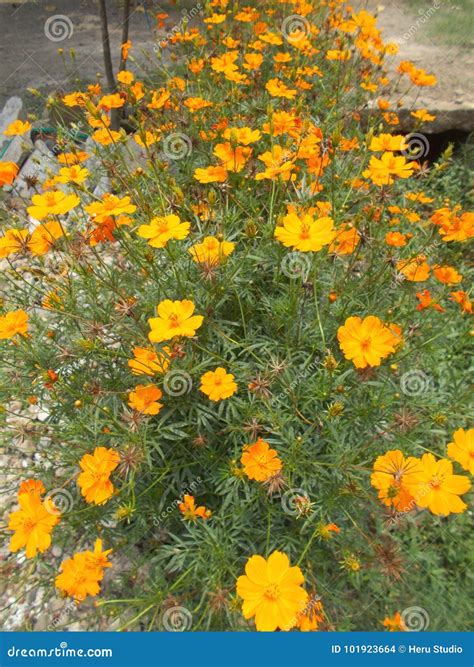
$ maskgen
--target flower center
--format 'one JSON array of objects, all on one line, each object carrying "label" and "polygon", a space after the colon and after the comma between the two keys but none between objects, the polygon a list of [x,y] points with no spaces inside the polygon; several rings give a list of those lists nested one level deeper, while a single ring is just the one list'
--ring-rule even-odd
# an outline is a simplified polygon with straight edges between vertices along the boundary
[{"label": "flower center", "polygon": [[264,595],[264,597],[271,601],[276,601],[280,596],[280,590],[278,584],[274,583],[271,583],[266,589]]},{"label": "flower center", "polygon": [[371,339],[369,336],[361,341],[361,346],[364,351],[367,351],[371,345]]}]

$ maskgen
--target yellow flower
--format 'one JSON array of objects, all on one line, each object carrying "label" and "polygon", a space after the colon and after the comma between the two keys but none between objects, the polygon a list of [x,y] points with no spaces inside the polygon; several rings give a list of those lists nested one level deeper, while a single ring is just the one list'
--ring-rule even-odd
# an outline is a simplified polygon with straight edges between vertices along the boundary
[{"label": "yellow flower", "polygon": [[397,264],[397,269],[408,281],[415,282],[423,282],[428,278],[430,271],[429,265],[427,264],[423,255],[416,256],[418,257],[405,260],[400,260]]},{"label": "yellow flower", "polygon": [[131,359],[127,362],[134,375],[147,375],[152,376],[158,373],[161,374],[165,373],[169,366],[170,362],[170,350],[166,345],[163,349],[164,354],[159,354],[152,348],[146,348],[136,347],[133,349],[134,359]]},{"label": "yellow flower", "polygon": [[321,250],[324,246],[329,244],[336,236],[332,219],[328,217],[324,217],[316,219],[313,216],[306,213],[300,216],[293,212],[289,212],[283,219],[283,224],[275,228],[275,238],[286,246],[302,252],[315,251]]},{"label": "yellow flower", "polygon": [[393,183],[395,176],[404,179],[409,178],[412,174],[414,170],[413,164],[409,162],[402,156],[394,156],[393,152],[384,152],[380,159],[373,156],[370,159],[368,169],[363,172],[363,176],[370,179],[375,185],[389,185]]},{"label": "yellow flower", "polygon": [[67,213],[76,207],[80,202],[79,197],[75,194],[67,194],[61,191],[53,190],[42,195],[33,195],[32,200],[33,205],[27,208],[28,213],[35,219],[40,221],[51,215],[62,215]]},{"label": "yellow flower", "polygon": [[390,632],[394,632],[405,631],[405,628],[400,612],[396,612],[393,617],[385,617],[382,623],[385,628]]},{"label": "yellow flower", "polygon": [[238,595],[244,600],[242,608],[243,615],[247,619],[255,617],[256,631],[274,631],[278,629],[286,631],[295,626],[299,616],[304,610],[308,595],[302,586],[304,582],[304,577],[299,567],[291,567],[288,557],[280,551],[274,551],[267,560],[259,555],[254,555],[249,558],[245,567],[245,575],[238,577],[236,586]]},{"label": "yellow flower", "polygon": [[282,469],[282,463],[276,450],[270,448],[269,444],[260,438],[255,443],[245,446],[241,458],[241,462],[244,467],[244,471],[248,478],[261,482],[265,481],[277,473]]},{"label": "yellow flower", "polygon": [[95,223],[99,223],[104,222],[109,216],[118,216],[126,214],[133,214],[136,210],[137,207],[133,204],[132,205],[130,196],[126,196],[121,198],[115,195],[107,193],[102,196],[102,200],[94,202],[86,206],[85,207],[86,212],[90,215]]},{"label": "yellow flower", "polygon": [[244,146],[248,146],[248,145],[257,141],[261,138],[261,133],[258,129],[254,130],[248,127],[229,127],[224,131],[223,135],[224,139],[231,142],[233,145],[238,144]]},{"label": "yellow flower", "polygon": [[467,492],[471,486],[470,480],[466,477],[453,474],[453,463],[446,459],[436,460],[432,454],[427,453],[422,456],[419,471],[408,480],[408,488],[418,506],[429,509],[435,515],[447,516],[451,513],[462,513],[468,508],[459,496]]},{"label": "yellow flower", "polygon": [[338,341],[346,359],[351,360],[357,368],[364,368],[368,366],[379,366],[382,360],[394,352],[400,340],[388,326],[384,325],[378,317],[370,315],[362,319],[357,316],[347,318],[344,325],[339,328],[337,334]]},{"label": "yellow flower", "polygon": [[400,450],[390,450],[385,454],[378,457],[374,463],[371,479],[372,486],[378,490],[378,497],[386,506],[393,506],[398,512],[407,512],[415,508],[415,503],[408,489],[407,485],[409,480],[419,469],[419,460],[413,457],[405,458],[403,454]]},{"label": "yellow flower", "polygon": [[396,135],[386,134],[382,133],[382,134],[373,137],[369,146],[369,150],[374,151],[398,151],[405,150],[408,146],[405,141],[404,135]]},{"label": "yellow flower", "polygon": [[194,178],[203,184],[215,182],[225,182],[227,179],[227,170],[224,166],[220,165],[221,166],[210,166],[206,168],[197,168],[194,173]]},{"label": "yellow flower", "polygon": [[221,162],[221,165],[228,171],[238,173],[242,170],[250,157],[253,150],[249,147],[237,146],[234,149],[229,141],[225,143],[220,143],[215,146],[213,153],[218,157]]},{"label": "yellow flower", "polygon": [[137,385],[133,391],[129,393],[129,400],[128,405],[143,414],[154,415],[158,414],[164,404],[158,402],[162,397],[162,391],[152,383],[147,385]]},{"label": "yellow flower", "polygon": [[282,97],[288,99],[293,99],[297,94],[297,90],[293,89],[289,89],[281,80],[277,78],[273,78],[266,83],[265,87],[268,92],[274,97]]},{"label": "yellow flower", "polygon": [[208,371],[201,376],[201,382],[200,389],[204,394],[208,396],[210,400],[215,401],[226,399],[233,395],[237,390],[237,385],[234,381],[234,375],[227,373],[223,367],[219,367],[212,371]]},{"label": "yellow flower", "polygon": [[190,226],[190,222],[182,222],[177,215],[171,214],[170,215],[157,217],[153,218],[148,225],[142,225],[138,228],[137,232],[140,237],[147,239],[150,246],[157,248],[164,248],[170,239],[176,239],[181,240],[187,237],[189,233]]},{"label": "yellow flower", "polygon": [[191,337],[195,335],[196,330],[200,328],[204,318],[200,315],[193,315],[195,308],[194,303],[189,300],[173,301],[166,299],[159,304],[157,308],[158,318],[151,318],[148,320],[151,330],[149,334],[149,341],[158,343],[178,336]]},{"label": "yellow flower", "polygon": [[126,70],[121,70],[117,75],[117,80],[121,83],[126,84],[130,84],[134,81],[134,77],[135,78],[133,73]]},{"label": "yellow flower", "polygon": [[213,103],[199,97],[189,98],[184,101],[184,105],[188,108],[191,113],[195,113],[199,110],[204,108],[213,106]]},{"label": "yellow flower", "polygon": [[107,128],[103,128],[95,131],[92,135],[92,139],[101,145],[106,146],[118,142],[122,137],[122,133]]},{"label": "yellow flower", "polygon": [[38,552],[43,553],[51,544],[51,533],[53,528],[59,521],[59,513],[52,503],[51,499],[43,502],[40,496],[45,490],[42,483],[30,480],[21,484],[18,496],[19,510],[11,513],[9,517],[9,529],[15,532],[10,541],[10,551],[15,552],[26,546],[25,554],[27,558],[34,558]]},{"label": "yellow flower", "polygon": [[61,225],[58,221],[54,220],[42,224],[35,228],[27,244],[28,247],[32,254],[39,256],[45,254],[53,246],[55,241],[65,235]]},{"label": "yellow flower", "polygon": [[100,592],[100,584],[104,575],[104,568],[113,566],[108,560],[108,556],[112,551],[111,549],[102,551],[102,540],[96,540],[93,553],[89,550],[77,553],[72,557],[62,562],[60,570],[60,574],[56,577],[55,582],[56,587],[79,602],[84,600],[88,595],[95,596]]},{"label": "yellow flower", "polygon": [[85,454],[81,459],[79,463],[82,470],[78,478],[78,484],[87,503],[101,504],[107,501],[114,493],[114,488],[112,483],[109,478],[111,473],[117,466],[120,460],[118,453],[114,450],[103,447],[96,447],[92,454]]},{"label": "yellow flower", "polygon": [[27,121],[15,120],[17,121],[12,122],[3,133],[6,136],[19,136],[24,134],[29,131],[32,127],[31,123]]},{"label": "yellow flower", "polygon": [[61,168],[59,171],[59,175],[54,178],[55,182],[65,184],[69,183],[82,184],[86,179],[89,174],[88,169],[84,168],[74,165],[75,166]]},{"label": "yellow flower", "polygon": [[474,476],[474,428],[467,430],[460,428],[453,433],[453,441],[448,444],[447,449],[447,453],[450,458],[457,462],[467,471]]},{"label": "yellow flower", "polygon": [[19,229],[7,229],[3,237],[0,238],[0,258],[8,257],[11,254],[25,250],[27,241],[29,234],[27,230]]},{"label": "yellow flower", "polygon": [[272,149],[261,154],[257,158],[264,163],[266,167],[265,171],[258,173],[255,177],[256,181],[267,179],[272,179],[280,176],[285,182],[292,177],[291,173],[295,166],[294,164],[295,156],[285,149],[278,145],[274,145]]},{"label": "yellow flower", "polygon": [[27,333],[28,327],[28,314],[22,310],[15,311],[11,311],[0,317],[0,340],[5,339],[10,339],[19,334],[24,335]]},{"label": "yellow flower", "polygon": [[228,256],[232,253],[235,247],[234,243],[218,239],[212,236],[208,236],[204,238],[202,242],[194,245],[189,248],[189,252],[196,263],[207,263],[212,265],[219,264]]},{"label": "yellow flower", "polygon": [[15,179],[17,175],[19,169],[18,165],[12,162],[0,162],[0,187],[7,185],[11,185]]}]

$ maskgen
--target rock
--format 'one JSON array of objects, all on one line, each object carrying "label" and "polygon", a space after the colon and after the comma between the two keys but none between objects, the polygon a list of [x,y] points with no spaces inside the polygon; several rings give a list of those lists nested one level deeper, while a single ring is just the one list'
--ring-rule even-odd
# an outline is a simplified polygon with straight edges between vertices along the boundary
[{"label": "rock", "polygon": [[21,98],[15,96],[8,99],[0,113],[0,159],[6,161],[3,155],[3,148],[8,143],[11,138],[4,135],[3,133],[10,124],[24,116],[23,102],[22,102]]},{"label": "rock", "polygon": [[48,171],[57,172],[59,167],[59,163],[43,141],[37,139],[34,150],[24,163],[15,182],[15,189],[17,194],[25,199],[29,199],[35,190],[28,185],[28,181],[35,178],[42,182],[47,178]]}]

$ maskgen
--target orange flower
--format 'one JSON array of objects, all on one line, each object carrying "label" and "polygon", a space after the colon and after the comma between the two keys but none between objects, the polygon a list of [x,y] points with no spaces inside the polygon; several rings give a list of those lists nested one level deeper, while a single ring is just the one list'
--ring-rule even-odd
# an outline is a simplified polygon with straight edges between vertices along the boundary
[{"label": "orange flower", "polygon": [[164,404],[158,402],[162,397],[162,391],[152,383],[147,385],[137,385],[133,391],[129,393],[129,400],[128,405],[138,411],[148,415],[154,415],[158,414]]},{"label": "orange flower", "polygon": [[203,184],[217,182],[225,182],[227,179],[227,169],[223,166],[210,166],[206,168],[197,168],[194,173],[194,178]]},{"label": "orange flower", "polygon": [[464,277],[456,271],[453,267],[447,266],[442,266],[438,265],[433,268],[433,272],[435,276],[441,283],[449,285],[453,285],[457,284],[461,282]]},{"label": "orange flower", "polygon": [[57,190],[53,190],[41,195],[33,195],[32,200],[33,205],[27,208],[29,215],[39,221],[51,215],[62,215],[67,213],[77,206],[80,202],[79,197],[75,194],[70,194]]},{"label": "orange flower", "polygon": [[199,97],[189,98],[184,101],[184,105],[188,108],[191,113],[195,113],[201,109],[213,106],[213,103],[204,99]]},{"label": "orange flower", "polygon": [[427,264],[423,255],[420,255],[416,257],[406,260],[400,260],[397,264],[397,269],[408,281],[415,282],[422,282],[428,279],[430,271],[429,265]]},{"label": "orange flower", "polygon": [[93,140],[101,145],[106,146],[113,144],[119,141],[122,137],[122,133],[107,128],[103,128],[95,131],[92,135]]},{"label": "orange flower", "polygon": [[372,486],[378,490],[378,497],[384,504],[390,507],[394,507],[398,512],[407,512],[415,508],[415,503],[407,485],[410,478],[419,469],[419,460],[413,457],[405,458],[403,454],[400,450],[390,450],[385,454],[377,458],[374,464],[371,479]]},{"label": "orange flower", "polygon": [[234,250],[235,244],[231,242],[219,239],[212,236],[206,236],[201,243],[195,244],[189,248],[189,252],[196,263],[205,263],[211,265],[216,265],[222,263],[226,257],[230,255]]},{"label": "orange flower", "polygon": [[276,450],[270,448],[269,444],[262,439],[260,437],[255,443],[244,447],[241,458],[241,462],[244,467],[244,471],[248,478],[263,482],[277,473],[282,469],[282,463]]},{"label": "orange flower", "polygon": [[266,170],[257,174],[255,178],[257,181],[265,179],[272,179],[280,176],[285,182],[291,178],[291,172],[295,167],[294,163],[295,157],[287,150],[278,145],[274,145],[271,150],[259,155],[258,159],[265,163]]},{"label": "orange flower", "polygon": [[461,465],[463,469],[474,475],[474,428],[467,430],[460,428],[453,433],[453,441],[447,444],[447,453],[449,457]]},{"label": "orange flower", "polygon": [[147,348],[135,347],[133,350],[134,358],[129,360],[127,362],[134,375],[147,375],[152,376],[156,374],[161,374],[165,373],[169,366],[170,362],[170,350],[166,345],[163,349],[164,354],[159,354],[152,348]]},{"label": "orange flower", "polygon": [[120,108],[125,104],[125,99],[118,93],[114,93],[107,95],[103,96],[99,101],[98,106],[100,109],[104,109],[106,111],[110,111],[111,109]]},{"label": "orange flower", "polygon": [[385,236],[385,240],[388,245],[395,247],[404,247],[407,243],[407,236],[397,231],[393,232],[387,232]]},{"label": "orange flower", "polygon": [[385,628],[390,632],[394,632],[405,631],[405,626],[399,612],[396,612],[393,617],[386,617],[382,623]]},{"label": "orange flower", "polygon": [[436,460],[432,454],[427,453],[422,456],[419,469],[410,478],[407,482],[408,488],[416,503],[419,507],[428,508],[434,515],[446,516],[452,513],[462,513],[468,508],[459,496],[467,492],[471,486],[470,480],[466,476],[454,475],[452,462],[446,459]]},{"label": "orange flower", "polygon": [[320,251],[324,246],[329,244],[336,236],[332,219],[328,217],[324,217],[316,219],[313,216],[306,213],[299,217],[295,212],[289,212],[283,219],[283,224],[275,229],[275,237],[284,245],[303,252],[314,251],[312,252]]},{"label": "orange flower", "polygon": [[302,586],[304,578],[300,568],[296,566],[291,567],[288,557],[279,551],[274,551],[266,561],[261,555],[254,555],[249,558],[245,567],[245,575],[238,577],[236,586],[237,593],[243,600],[242,612],[246,620],[255,617],[256,631],[263,631],[272,632],[278,629],[287,631],[296,625],[299,616],[304,612],[308,595]]},{"label": "orange flower", "polygon": [[329,251],[341,255],[352,254],[360,241],[360,236],[357,230],[353,227],[349,225],[341,225],[336,231],[336,235],[329,247]]},{"label": "orange flower", "polygon": [[218,157],[221,162],[221,165],[228,171],[238,173],[242,170],[250,157],[252,152],[252,148],[240,146],[233,147],[229,141],[225,143],[220,143],[215,146],[213,153]]},{"label": "orange flower", "polygon": [[471,314],[473,313],[473,305],[467,293],[463,291],[459,290],[460,291],[456,291],[450,292],[450,300],[457,302],[460,306],[463,312]]},{"label": "orange flower", "polygon": [[420,303],[417,306],[416,310],[420,311],[430,307],[439,312],[445,312],[445,310],[437,303],[433,300],[430,292],[427,288],[422,292],[417,292],[416,296]]},{"label": "orange flower", "polygon": [[370,179],[375,185],[389,185],[393,183],[395,176],[404,179],[409,178],[412,174],[415,167],[402,156],[394,156],[393,152],[384,152],[380,159],[373,156],[370,159],[368,169],[363,172],[363,176]]},{"label": "orange flower", "polygon": [[370,315],[362,319],[357,316],[347,318],[344,325],[339,328],[337,334],[338,341],[346,359],[352,360],[356,368],[364,368],[368,366],[379,366],[382,360],[394,352],[400,340],[389,326],[385,325],[378,317]]},{"label": "orange flower", "polygon": [[38,552],[43,553],[51,544],[51,531],[59,521],[59,514],[50,498],[43,502],[40,497],[45,490],[43,483],[32,480],[21,483],[18,495],[19,510],[11,513],[9,517],[9,529],[15,531],[10,541],[9,547],[11,552],[16,552],[26,546],[25,554],[27,558],[34,558]]},{"label": "orange flower", "polygon": [[191,495],[184,494],[183,502],[180,502],[178,506],[185,519],[196,522],[197,518],[201,518],[205,520],[211,516],[212,512],[204,506],[196,507],[195,498]]},{"label": "orange flower", "polygon": [[166,299],[159,304],[157,308],[158,318],[151,318],[148,320],[151,330],[149,334],[149,341],[158,343],[179,336],[190,337],[194,336],[197,329],[201,327],[204,318],[200,315],[193,315],[195,307],[194,303],[189,300],[173,301]]},{"label": "orange flower", "polygon": [[281,97],[292,100],[297,94],[297,90],[293,89],[289,89],[284,83],[284,82],[277,78],[273,78],[266,83],[265,87],[268,92],[274,97]]},{"label": "orange flower", "polygon": [[56,577],[55,582],[56,587],[79,602],[84,600],[88,595],[95,596],[100,592],[100,584],[104,575],[104,569],[112,566],[108,560],[108,556],[113,550],[102,551],[102,540],[97,539],[95,543],[93,552],[89,551],[75,553],[73,557],[62,562],[60,570],[60,574]]},{"label": "orange flower", "polygon": [[32,254],[39,256],[45,254],[53,246],[55,241],[65,235],[63,228],[59,222],[55,220],[41,224],[35,228],[27,245]]},{"label": "orange flower", "polygon": [[15,311],[11,311],[0,317],[0,340],[6,339],[10,339],[19,334],[22,335],[26,335],[28,328],[28,314],[22,310]]},{"label": "orange flower", "polygon": [[29,234],[27,230],[19,229],[7,229],[3,237],[0,238],[0,258],[8,257],[8,256],[17,252],[25,251]]},{"label": "orange flower", "polygon": [[177,239],[181,240],[187,237],[189,233],[190,226],[190,222],[182,222],[177,215],[171,214],[169,215],[156,217],[152,219],[148,225],[141,225],[137,231],[138,235],[148,240],[148,245],[157,248],[164,248],[170,239]]},{"label": "orange flower", "polygon": [[115,450],[102,447],[96,447],[92,454],[85,454],[80,461],[79,464],[82,470],[78,478],[78,484],[87,503],[101,504],[106,502],[114,493],[114,488],[112,483],[109,478],[111,473],[117,466],[120,460],[119,454]]},{"label": "orange flower", "polygon": [[226,399],[233,395],[237,390],[237,385],[234,380],[234,375],[227,373],[223,367],[219,367],[212,371],[208,371],[201,376],[201,381],[200,390],[213,401],[217,401]]}]

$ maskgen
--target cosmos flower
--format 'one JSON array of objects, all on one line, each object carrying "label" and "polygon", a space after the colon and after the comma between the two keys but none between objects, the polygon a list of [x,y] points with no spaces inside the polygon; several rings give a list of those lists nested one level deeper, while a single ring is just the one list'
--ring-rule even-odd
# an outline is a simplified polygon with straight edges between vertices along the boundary
[{"label": "cosmos flower", "polygon": [[85,454],[81,459],[79,463],[82,470],[77,481],[83,495],[87,503],[100,504],[104,503],[114,494],[114,487],[112,483],[109,479],[110,475],[117,466],[120,460],[119,454],[115,450],[102,447],[96,447],[92,454]]},{"label": "cosmos flower", "polygon": [[177,215],[171,214],[166,216],[154,217],[148,225],[141,225],[137,231],[138,235],[148,240],[149,245],[156,248],[164,248],[170,239],[176,239],[181,240],[187,237],[189,233],[190,226],[190,222],[182,222]]},{"label": "cosmos flower", "polygon": [[241,457],[241,462],[244,468],[244,471],[248,478],[261,482],[264,482],[277,473],[282,469],[282,463],[276,450],[270,448],[269,444],[260,438],[255,443],[245,446]]},{"label": "cosmos flower", "polygon": [[338,341],[346,359],[352,360],[356,368],[364,368],[368,366],[379,366],[382,360],[394,352],[400,340],[394,333],[393,329],[384,324],[378,317],[370,315],[362,319],[357,316],[347,318],[344,325],[339,328],[337,334]]},{"label": "cosmos flower", "polygon": [[210,400],[214,401],[218,401],[226,399],[233,395],[237,390],[237,385],[234,380],[234,375],[230,374],[222,367],[218,367],[213,371],[208,371],[201,376],[201,380],[200,391],[209,397]]},{"label": "cosmos flower", "polygon": [[191,300],[173,301],[166,299],[159,304],[157,308],[158,317],[148,319],[151,330],[149,334],[149,341],[157,343],[162,342],[178,336],[191,337],[195,335],[196,330],[200,328],[204,318],[200,315],[193,315],[195,308],[194,304]]},{"label": "cosmos flower", "polygon": [[472,475],[474,475],[474,428],[466,430],[461,428],[454,432],[452,438],[452,442],[448,443],[447,449],[447,453],[449,457],[461,465],[461,467]]}]

